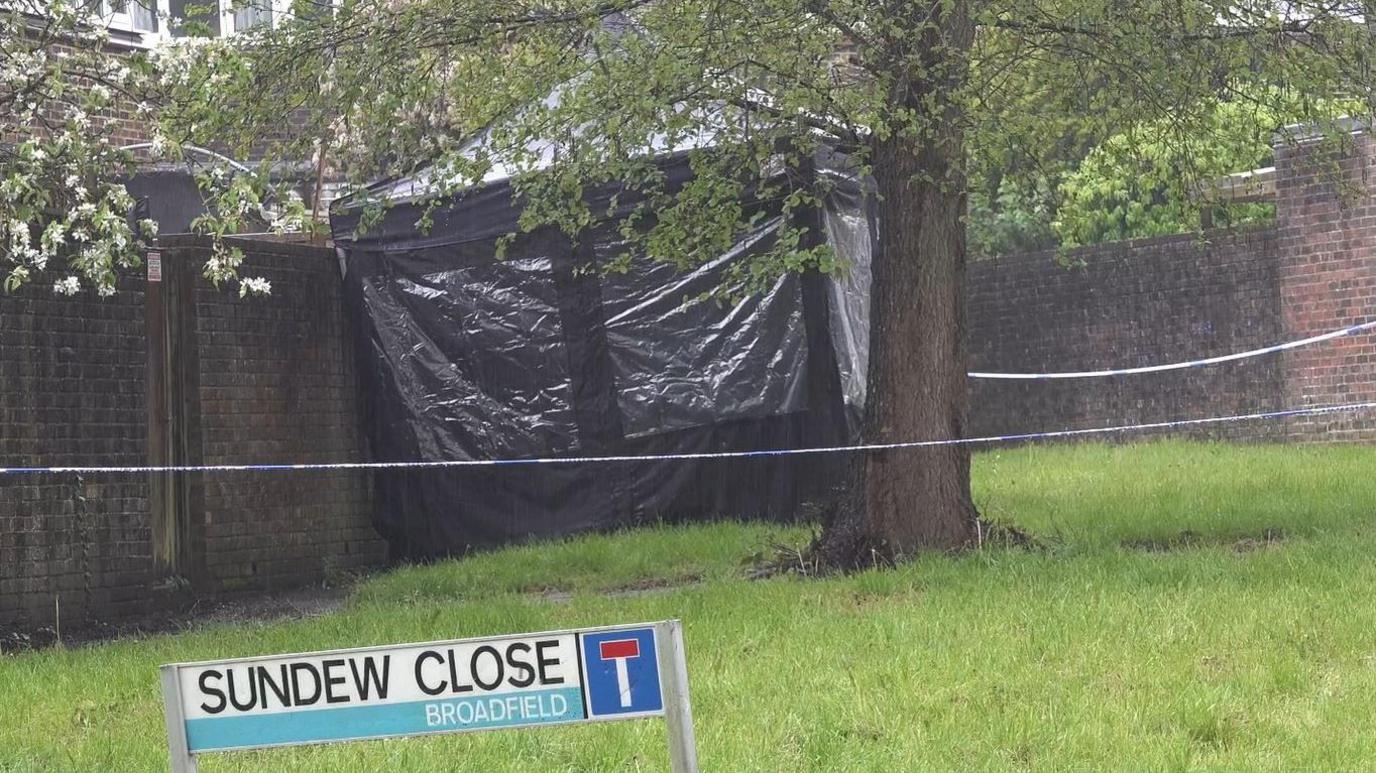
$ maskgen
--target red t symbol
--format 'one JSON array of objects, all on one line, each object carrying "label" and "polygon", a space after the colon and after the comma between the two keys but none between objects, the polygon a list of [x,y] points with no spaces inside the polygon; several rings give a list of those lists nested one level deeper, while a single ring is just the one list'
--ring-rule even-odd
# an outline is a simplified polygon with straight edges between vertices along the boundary
[{"label": "red t symbol", "polygon": [[626,660],[640,656],[639,643],[637,639],[624,639],[604,641],[599,644],[599,652],[601,659],[614,661],[621,707],[628,709],[632,704],[627,665]]}]

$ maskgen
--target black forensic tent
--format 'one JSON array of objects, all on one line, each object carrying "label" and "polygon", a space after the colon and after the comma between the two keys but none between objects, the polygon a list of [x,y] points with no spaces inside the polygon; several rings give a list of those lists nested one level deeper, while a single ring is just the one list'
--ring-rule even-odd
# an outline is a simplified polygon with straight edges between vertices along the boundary
[{"label": "black forensic tent", "polygon": [[[356,234],[363,207],[345,204],[331,215],[356,331],[372,457],[380,461],[496,460],[557,457],[634,456],[812,447],[839,444],[851,439],[864,394],[872,214],[862,184],[829,155],[815,167],[834,182],[824,210],[812,213],[811,236],[828,240],[852,267],[844,276],[784,274],[766,291],[734,305],[700,297],[722,281],[731,265],[768,246],[780,227],[778,207],[757,199],[749,204],[764,217],[729,250],[687,273],[644,255],[634,255],[625,273],[598,270],[627,250],[612,217],[573,240],[553,229],[521,235],[498,261],[497,240],[516,229],[519,210],[509,180],[497,177],[440,204],[425,231],[415,225],[430,203],[397,196],[378,223]],[[732,517],[786,519],[797,517],[801,503],[825,499],[845,474],[846,456],[822,454],[698,460],[663,460],[384,470],[377,475],[377,525],[400,555],[417,558],[636,523]],[[606,211],[614,196],[623,214],[635,203],[618,185],[587,191],[593,211]],[[659,161],[671,186],[689,178],[689,152],[667,153]],[[374,192],[402,191],[396,183]]]}]

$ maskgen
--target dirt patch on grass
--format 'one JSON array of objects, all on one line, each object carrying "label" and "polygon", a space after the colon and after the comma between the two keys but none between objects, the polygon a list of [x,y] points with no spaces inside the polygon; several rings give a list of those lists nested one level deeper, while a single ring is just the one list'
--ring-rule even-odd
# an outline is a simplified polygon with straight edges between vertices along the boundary
[{"label": "dirt patch on grass", "polygon": [[351,588],[334,587],[328,588],[315,587],[268,595],[214,602],[195,618],[197,622],[230,623],[309,618],[340,611],[351,592]]},{"label": "dirt patch on grass", "polygon": [[73,647],[123,638],[182,632],[204,623],[239,623],[309,618],[334,612],[342,608],[351,592],[351,587],[325,587],[315,586],[280,592],[194,599],[169,604],[158,612],[113,624],[96,620],[87,620],[63,624],[60,634],[55,626],[48,625],[27,629],[9,629],[0,627],[0,654],[40,649],[59,645]]},{"label": "dirt patch on grass", "polygon": [[1238,553],[1250,552],[1274,546],[1286,540],[1287,536],[1284,531],[1278,528],[1266,528],[1259,534],[1240,538],[1202,535],[1196,532],[1188,530],[1165,537],[1131,540],[1125,541],[1122,545],[1130,549],[1148,552],[1167,552],[1202,547],[1228,546]]},{"label": "dirt patch on grass", "polygon": [[646,578],[607,590],[605,595],[618,596],[632,596],[651,591],[673,589],[700,584],[703,580],[702,574],[690,573],[668,578],[662,577]]},{"label": "dirt patch on grass", "polygon": [[1282,530],[1273,528],[1264,530],[1259,537],[1253,538],[1248,537],[1237,540],[1232,545],[1233,550],[1240,553],[1249,552],[1274,546],[1285,541],[1288,537]]},{"label": "dirt patch on grass", "polygon": [[[183,632],[203,624],[267,622],[309,618],[336,612],[343,608],[352,592],[352,585],[336,587],[311,587],[266,594],[245,594],[240,596],[192,599],[150,615],[113,624],[96,621],[83,621],[78,624],[64,624],[60,635],[54,626],[43,626],[20,630],[0,627],[0,654],[37,650],[59,645],[73,647],[123,638]],[[633,597],[699,585],[705,580],[701,574],[690,573],[669,577],[653,577],[590,592],[610,597]],[[534,586],[521,592],[556,603],[567,603],[573,600],[576,591],[549,586]]]},{"label": "dirt patch on grass", "polygon": [[[636,597],[653,593],[670,591],[698,585],[703,582],[703,575],[691,573],[672,577],[658,577],[646,578],[621,585],[589,592],[612,598]],[[545,600],[557,603],[567,603],[573,599],[575,591],[564,589],[544,589],[537,594]]]},{"label": "dirt patch on grass", "polygon": [[[882,568],[890,568],[914,559],[918,554],[895,556],[889,549],[880,547],[867,537],[847,549],[853,560],[838,565],[828,558],[830,549],[825,546],[825,532],[814,530],[812,542],[806,547],[774,543],[746,557],[742,562],[744,576],[748,579],[768,579],[783,575],[810,577],[826,577]],[[929,552],[955,556],[965,555],[993,549],[1042,550],[1052,546],[1012,525],[979,519],[974,542],[953,548],[933,549]],[[861,543],[870,545],[867,549]]]}]

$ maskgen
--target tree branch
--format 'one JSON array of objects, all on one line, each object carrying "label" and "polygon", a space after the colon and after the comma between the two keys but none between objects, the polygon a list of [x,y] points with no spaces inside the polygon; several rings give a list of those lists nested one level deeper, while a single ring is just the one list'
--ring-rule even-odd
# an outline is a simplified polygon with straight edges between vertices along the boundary
[{"label": "tree branch", "polygon": [[[1304,35],[1316,19],[1309,19],[1302,22],[1289,22],[1277,25],[1265,25],[1245,27],[1215,27],[1205,32],[1187,33],[1162,36],[1174,41],[1193,42],[1215,41],[1277,35]],[[1024,22],[1007,19],[994,19],[980,22],[978,26],[1033,33],[1086,36],[1100,39],[1112,37],[1106,30],[1091,27],[1042,22]]]}]

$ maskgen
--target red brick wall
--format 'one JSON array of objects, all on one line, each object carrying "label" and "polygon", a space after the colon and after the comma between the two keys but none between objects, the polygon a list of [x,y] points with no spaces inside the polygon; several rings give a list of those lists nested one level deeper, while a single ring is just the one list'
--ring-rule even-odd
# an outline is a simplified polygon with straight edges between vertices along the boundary
[{"label": "red brick wall", "polygon": [[[1376,319],[1376,194],[1369,190],[1376,180],[1372,172],[1376,157],[1370,136],[1357,135],[1354,149],[1337,160],[1332,150],[1313,142],[1277,149],[1277,200],[1283,320],[1290,337],[1301,338]],[[1287,378],[1285,389],[1286,404],[1303,406],[1376,401],[1376,331],[1284,353],[1283,360]],[[1295,419],[1290,424],[1291,438],[1310,441],[1376,440],[1376,414],[1366,413]]]},{"label": "red brick wall", "polygon": [[[147,120],[139,117],[134,102],[117,100],[111,106],[90,114],[92,131],[108,137],[111,145],[119,147],[148,142],[152,139],[151,125]],[[285,143],[306,135],[319,135],[318,127],[312,125],[306,112],[298,110],[284,112],[279,125],[261,135],[263,140],[252,148],[242,151],[214,142],[206,143],[211,149],[238,157],[235,159],[247,163],[261,158],[269,143]],[[64,103],[46,102],[39,109],[40,113],[58,126],[65,120]],[[308,160],[301,162],[301,177],[314,183],[314,171]],[[15,134],[0,133],[0,143],[13,143],[26,138]],[[112,45],[108,50],[116,54],[128,54],[135,50],[124,46]],[[63,46],[54,46],[49,52],[59,55],[71,48]]]},{"label": "red brick wall", "polygon": [[[148,141],[151,137],[147,123],[136,116],[134,104],[116,101],[113,108],[101,110],[91,114],[92,129],[108,137],[111,144],[117,147]],[[59,126],[65,119],[63,104],[45,101],[39,108],[40,113]],[[0,142],[11,143],[24,139],[23,137],[0,133]],[[48,52],[53,55],[60,55],[73,49],[65,46],[55,46]],[[117,53],[126,53],[129,49],[117,46],[113,46],[107,50]]]}]

